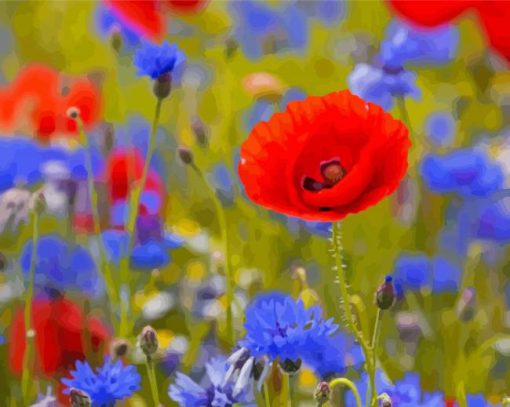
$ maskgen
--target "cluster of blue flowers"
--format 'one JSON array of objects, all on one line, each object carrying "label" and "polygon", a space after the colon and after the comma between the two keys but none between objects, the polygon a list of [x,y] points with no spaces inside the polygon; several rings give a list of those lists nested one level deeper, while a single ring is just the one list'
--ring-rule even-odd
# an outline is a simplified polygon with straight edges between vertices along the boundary
[{"label": "cluster of blue flowers", "polygon": [[429,189],[435,192],[442,193],[456,193],[464,197],[484,197],[500,189],[503,185],[504,178],[502,169],[500,165],[489,158],[489,156],[484,151],[474,148],[460,150],[455,150],[448,154],[444,155],[429,154],[424,157],[421,168],[423,178]]},{"label": "cluster of blue flowers", "polygon": [[103,366],[94,371],[88,363],[79,361],[76,362],[75,370],[70,372],[71,378],[65,378],[61,380],[68,388],[63,392],[68,395],[71,389],[77,389],[83,391],[90,397],[93,406],[102,407],[113,407],[116,402],[131,396],[132,394],[140,389],[141,378],[135,367],[131,365],[124,366],[121,360],[113,361],[106,357]]},{"label": "cluster of blue flowers", "polygon": [[395,285],[400,292],[407,290],[416,291],[427,289],[437,293],[446,292],[457,292],[462,272],[461,267],[453,261],[441,256],[437,256],[432,259],[425,255],[419,254],[412,255],[407,254],[399,257],[395,263],[394,274]]},{"label": "cluster of blue flowers", "polygon": [[356,66],[349,77],[349,88],[356,94],[366,100],[377,104],[387,110],[393,106],[395,98],[408,96],[414,98],[420,97],[420,91],[416,84],[416,74],[407,70],[408,65],[437,65],[444,64],[452,60],[455,55],[459,38],[457,29],[451,25],[431,30],[426,30],[409,26],[399,21],[395,21],[387,28],[386,37],[380,47],[380,51],[372,64],[361,63]]},{"label": "cluster of blue flowers", "polygon": [[331,319],[323,320],[321,308],[317,305],[306,308],[301,300],[296,300],[285,294],[274,292],[258,295],[246,309],[245,336],[239,343],[239,347],[227,361],[214,360],[207,367],[207,379],[203,385],[199,385],[188,377],[178,372],[175,384],[170,386],[170,397],[181,406],[229,407],[236,403],[252,401],[253,385],[259,390],[267,376],[271,364],[278,360],[283,370],[290,374],[295,373],[303,363],[315,371],[318,376],[324,379],[339,376],[350,367],[356,368],[361,365],[363,358],[360,348],[354,344],[353,339],[340,332],[336,332],[338,327]]},{"label": "cluster of blue flowers", "polygon": [[299,51],[305,49],[308,43],[310,19],[317,19],[324,23],[329,24],[337,22],[343,17],[345,5],[344,1],[337,1],[319,0],[303,2],[293,1],[287,2],[281,7],[275,7],[253,0],[248,0],[239,2],[232,2],[231,9],[235,18],[234,35],[239,42],[245,55],[255,60],[266,54],[276,53],[285,50]]},{"label": "cluster of blue flowers", "polygon": [[[98,273],[97,267],[93,258],[84,246],[70,243],[57,235],[47,235],[40,238],[37,243],[34,283],[40,295],[50,296],[69,291],[79,292],[96,297],[103,293],[103,283]],[[23,249],[20,260],[21,269],[27,279],[31,267],[33,244],[30,240]]]}]

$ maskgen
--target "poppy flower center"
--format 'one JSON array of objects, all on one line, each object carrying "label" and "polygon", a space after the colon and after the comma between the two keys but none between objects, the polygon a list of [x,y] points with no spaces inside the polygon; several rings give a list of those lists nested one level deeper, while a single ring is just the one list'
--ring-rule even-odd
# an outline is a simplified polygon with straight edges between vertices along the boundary
[{"label": "poppy flower center", "polygon": [[321,174],[323,178],[323,181],[318,181],[310,177],[305,177],[303,181],[303,188],[306,190],[316,192],[326,188],[331,188],[339,182],[345,176],[346,172],[343,168],[338,161],[332,161],[321,164],[320,169]]}]

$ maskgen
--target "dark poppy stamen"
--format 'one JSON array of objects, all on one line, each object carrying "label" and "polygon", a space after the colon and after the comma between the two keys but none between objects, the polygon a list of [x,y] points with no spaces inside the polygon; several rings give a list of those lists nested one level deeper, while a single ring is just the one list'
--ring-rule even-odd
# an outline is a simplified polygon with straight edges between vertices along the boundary
[{"label": "dark poppy stamen", "polygon": [[339,162],[331,162],[321,165],[321,172],[324,179],[326,185],[330,187],[338,183],[345,175],[345,171]]},{"label": "dark poppy stamen", "polygon": [[309,177],[305,177],[303,181],[303,187],[304,189],[309,191],[316,192],[321,190],[325,187],[322,183],[315,180]]}]

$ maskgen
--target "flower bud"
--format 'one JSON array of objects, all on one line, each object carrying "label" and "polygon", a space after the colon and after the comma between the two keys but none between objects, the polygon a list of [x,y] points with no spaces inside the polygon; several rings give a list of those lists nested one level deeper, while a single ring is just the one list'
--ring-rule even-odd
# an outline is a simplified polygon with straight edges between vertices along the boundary
[{"label": "flower bud", "polygon": [[392,401],[388,394],[387,393],[383,393],[379,398],[381,401],[381,406],[384,407],[392,407]]},{"label": "flower bud", "polygon": [[314,392],[314,398],[317,402],[319,406],[320,406],[329,401],[330,400],[331,390],[329,385],[328,382],[320,382],[317,386]]},{"label": "flower bud", "polygon": [[85,392],[81,390],[74,388],[70,389],[69,398],[72,407],[88,407],[92,406],[91,400],[88,394]]},{"label": "flower bud", "polygon": [[158,350],[159,344],[158,338],[155,330],[150,326],[145,326],[142,331],[139,338],[139,345],[143,352],[148,356],[154,354]]},{"label": "flower bud", "polygon": [[192,120],[191,126],[197,142],[200,146],[205,146],[208,144],[208,140],[204,124],[198,117],[193,117]]},{"label": "flower bud", "polygon": [[165,73],[157,78],[154,82],[153,88],[153,92],[158,99],[163,99],[169,96],[169,95],[171,91],[171,82],[172,78],[170,73]]},{"label": "flower bud", "polygon": [[193,163],[193,155],[192,151],[188,148],[183,146],[179,146],[177,150],[179,157],[183,163],[188,165]]},{"label": "flower bud", "polygon": [[121,30],[116,24],[110,31],[110,42],[113,49],[118,53],[121,49],[123,44],[123,40]]},{"label": "flower bud", "polygon": [[30,206],[32,211],[39,213],[37,214],[41,214],[45,211],[46,207],[46,202],[43,190],[41,189],[32,194],[31,198],[31,202]]},{"label": "flower bud", "polygon": [[235,54],[239,47],[239,43],[238,42],[235,38],[231,37],[229,37],[225,42],[225,55],[226,59],[231,59]]},{"label": "flower bud", "polygon": [[465,322],[470,321],[474,316],[475,311],[475,307],[476,293],[474,287],[468,287],[464,289],[464,290],[457,304],[456,310],[458,315],[459,319]]},{"label": "flower bud", "polygon": [[280,361],[279,366],[283,372],[289,375],[293,375],[297,373],[301,367],[302,363],[301,359],[298,358],[295,362],[289,359],[285,359],[284,361]]},{"label": "flower bud", "polygon": [[111,346],[111,354],[114,359],[118,359],[125,356],[128,353],[129,349],[129,344],[126,340],[122,339],[118,339],[114,340]]},{"label": "flower bud", "polygon": [[392,281],[392,276],[387,276],[384,283],[377,289],[376,294],[376,304],[381,310],[385,310],[391,308],[394,304],[396,300],[396,291]]}]

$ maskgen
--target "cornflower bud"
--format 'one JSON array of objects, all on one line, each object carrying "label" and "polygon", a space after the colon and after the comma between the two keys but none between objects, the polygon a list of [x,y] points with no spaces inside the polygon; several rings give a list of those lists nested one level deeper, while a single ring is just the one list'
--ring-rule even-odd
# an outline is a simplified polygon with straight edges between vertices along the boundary
[{"label": "cornflower bud", "polygon": [[179,146],[177,150],[179,157],[183,163],[189,165],[193,163],[193,155],[192,151],[188,148],[183,146]]},{"label": "cornflower bud", "polygon": [[328,382],[320,382],[317,386],[314,392],[314,398],[317,402],[319,407],[320,406],[321,406],[330,400],[331,392],[330,386],[329,386]]},{"label": "cornflower bud", "polygon": [[145,326],[142,331],[139,338],[139,345],[145,355],[150,356],[154,354],[158,350],[159,344],[158,338],[155,330],[150,326]]},{"label": "cornflower bud", "polygon": [[384,283],[377,289],[376,294],[376,304],[381,310],[385,310],[391,308],[394,304],[396,300],[396,291],[392,281],[392,276],[387,276]]},{"label": "cornflower bud", "polygon": [[92,406],[91,400],[88,394],[85,392],[81,390],[74,388],[70,389],[69,398],[72,407],[88,407]]}]

